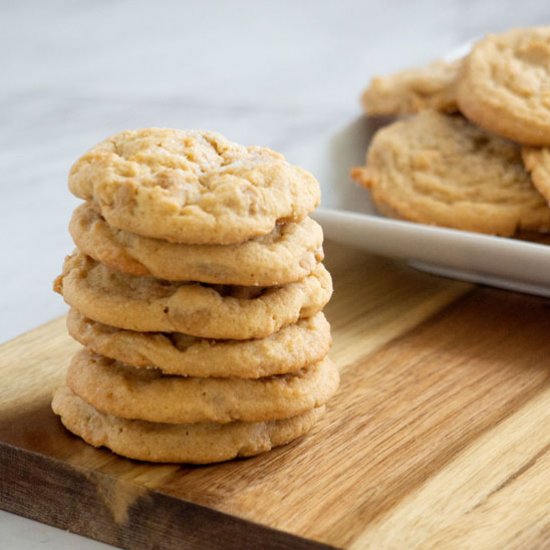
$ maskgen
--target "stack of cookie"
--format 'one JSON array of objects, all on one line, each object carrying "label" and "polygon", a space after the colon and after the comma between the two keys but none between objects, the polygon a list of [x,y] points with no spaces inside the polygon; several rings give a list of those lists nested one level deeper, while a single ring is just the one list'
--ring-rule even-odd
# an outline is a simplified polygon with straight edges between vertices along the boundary
[{"label": "stack of cookie", "polygon": [[366,166],[352,170],[352,178],[369,189],[378,208],[383,214],[412,221],[511,237],[523,231],[550,232],[550,226],[550,76],[550,27],[515,30],[498,35],[490,35],[476,44],[465,58],[450,63],[439,61],[428,66],[374,79],[361,98],[368,115],[383,116],[412,115],[377,132],[368,151]]},{"label": "stack of cookie", "polygon": [[331,345],[330,328],[322,312],[332,293],[331,278],[322,263],[322,230],[308,215],[319,203],[319,185],[311,174],[286,162],[282,156],[266,148],[239,146],[216,134],[155,128],[122,132],[96,146],[75,163],[68,178],[71,191],[86,202],[75,210],[69,228],[78,249],[67,259],[54,287],[71,307],[67,330],[86,347],[72,358],[65,385],[55,394],[52,406],[67,428],[94,446],[105,446],[126,457],[159,462],[208,463],[261,453],[305,434],[323,413],[325,404],[335,392],[339,383],[338,371],[326,356]]}]

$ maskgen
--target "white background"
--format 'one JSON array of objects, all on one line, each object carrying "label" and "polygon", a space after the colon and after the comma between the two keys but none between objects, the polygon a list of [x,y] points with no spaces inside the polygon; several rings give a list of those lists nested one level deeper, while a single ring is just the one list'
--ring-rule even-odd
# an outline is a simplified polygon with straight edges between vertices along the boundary
[{"label": "white background", "polygon": [[[428,61],[479,35],[516,26],[550,23],[550,5],[539,0],[476,1],[472,0],[414,1],[397,0],[271,1],[76,1],[0,1],[0,342],[9,339],[66,311],[62,299],[51,291],[51,282],[72,246],[66,228],[75,201],[66,190],[66,175],[72,161],[98,140],[122,129],[150,126],[214,129],[239,142],[271,146],[312,171],[318,162],[330,162],[323,149],[310,146],[336,137],[360,112],[358,97],[371,76]],[[0,511],[0,547],[7,549],[91,549],[105,546]]]}]

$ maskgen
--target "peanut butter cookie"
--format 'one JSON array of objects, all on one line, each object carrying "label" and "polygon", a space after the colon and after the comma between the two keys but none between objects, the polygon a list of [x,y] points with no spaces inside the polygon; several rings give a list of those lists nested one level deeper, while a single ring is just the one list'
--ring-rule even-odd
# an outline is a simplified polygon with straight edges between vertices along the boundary
[{"label": "peanut butter cookie", "polygon": [[278,225],[267,235],[236,245],[185,245],[141,236],[111,227],[87,202],[74,211],[69,228],[74,241],[80,250],[100,262],[131,275],[142,275],[177,281],[196,281],[208,283],[255,286],[268,286],[284,284],[301,279],[310,273],[323,258],[322,242],[323,236],[321,227],[309,217],[300,222]]},{"label": "peanut butter cookie", "polygon": [[225,424],[206,423],[186,424],[161,424],[138,420],[123,419],[101,413],[85,402],[66,387],[62,387],[55,393],[52,404],[52,408],[67,429],[95,447],[105,447],[122,456],[135,459],[153,462],[176,462],[202,464],[225,461],[238,457],[252,456],[268,451],[274,447],[286,444],[308,432],[324,413],[324,407],[317,408],[298,416],[281,420],[254,423],[236,422]]},{"label": "peanut butter cookie", "polygon": [[129,419],[139,419],[153,422],[181,424],[203,422],[227,423],[238,420],[252,422],[281,419],[295,416],[325,404],[336,391],[339,383],[338,371],[329,359],[325,359],[296,373],[255,379],[205,378],[164,375],[160,370],[130,367],[84,350],[73,356],[67,374],[67,385],[73,392],[102,413]]},{"label": "peanut butter cookie", "polygon": [[550,208],[534,187],[523,165],[519,146],[474,126],[461,116],[450,116],[431,111],[425,111],[409,119],[397,122],[380,130],[375,136],[368,151],[366,167],[353,169],[352,178],[371,190],[372,197],[382,213],[407,220],[478,232],[508,236],[520,230],[548,230],[550,226]]},{"label": "peanut butter cookie", "polygon": [[373,78],[369,86],[364,92],[361,99],[364,110],[369,116],[392,116],[413,114],[425,109],[432,109],[444,112],[452,112],[457,111],[456,95],[456,83],[462,60],[452,62],[436,61],[427,66],[405,70],[385,76],[380,76]]},{"label": "peanut butter cookie", "polygon": [[120,132],[97,145],[72,165],[69,177],[69,188],[77,196],[91,202],[111,226],[144,236],[190,244],[236,244],[272,232],[278,223],[300,221],[319,204],[320,187],[313,176],[305,170],[291,165],[278,153],[264,147],[248,147],[233,143],[216,133],[159,128]]},{"label": "peanut butter cookie", "polygon": [[522,149],[522,156],[526,169],[530,174],[534,185],[548,203],[550,203],[550,149],[545,147],[532,147],[524,146]]},{"label": "peanut butter cookie", "polygon": [[91,351],[135,367],[156,367],[166,374],[205,377],[257,378],[294,372],[323,359],[331,348],[330,326],[322,312],[287,326],[263,339],[240,340],[209,340],[178,333],[144,333],[120,329],[99,323],[85,317],[72,308],[67,318],[67,326],[70,334]]},{"label": "peanut butter cookie", "polygon": [[534,145],[550,145],[550,27],[519,29],[496,35],[490,35],[476,44],[465,61],[459,80],[457,92],[458,105],[462,113],[472,121],[482,127],[497,134],[523,144]]},{"label": "peanut butter cookie", "polygon": [[63,272],[54,282],[54,289],[63,296],[66,302],[86,316],[101,323],[129,330],[151,332],[179,332],[199,337],[219,339],[240,339],[263,338],[300,319],[312,316],[321,310],[330,298],[332,291],[332,282],[329,274],[322,264],[318,264],[311,274],[299,281],[282,286],[266,287],[213,286],[196,283],[164,281],[150,277],[138,277],[115,271],[83,254],[76,253],[66,259]]}]

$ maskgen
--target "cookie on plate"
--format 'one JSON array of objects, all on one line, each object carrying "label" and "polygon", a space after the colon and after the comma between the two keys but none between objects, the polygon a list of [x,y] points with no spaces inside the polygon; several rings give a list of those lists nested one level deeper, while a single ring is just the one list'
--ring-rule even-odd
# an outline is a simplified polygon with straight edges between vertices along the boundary
[{"label": "cookie on plate", "polygon": [[352,178],[371,190],[371,194],[381,213],[406,220],[498,235],[509,236],[520,230],[533,230],[548,231],[550,227],[550,208],[534,187],[523,165],[519,146],[474,126],[461,116],[452,116],[429,111],[424,112],[384,128],[375,135],[367,155],[367,166],[352,170]]},{"label": "cookie on plate", "polygon": [[489,35],[474,46],[472,51],[465,60],[457,88],[457,98],[460,111],[474,123],[488,130],[507,138],[528,145],[550,145],[550,27],[519,29],[496,35]]},{"label": "cookie on plate", "polygon": [[550,149],[545,147],[534,147],[524,146],[522,149],[522,156],[525,167],[530,174],[534,185],[549,204],[550,202]]},{"label": "cookie on plate", "polygon": [[52,408],[67,429],[95,447],[105,446],[114,452],[125,457],[153,462],[179,462],[203,464],[228,460],[238,457],[252,456],[268,451],[274,447],[286,444],[308,432],[324,413],[324,406],[291,418],[254,423],[236,422],[225,424],[207,423],[185,424],[161,424],[138,420],[123,419],[101,413],[81,399],[65,386],[56,391],[53,399]]},{"label": "cookie on plate", "polygon": [[75,243],[82,252],[114,269],[133,275],[153,276],[162,279],[180,281],[196,281],[208,283],[255,286],[269,286],[289,283],[307,276],[323,258],[323,235],[321,227],[312,218],[306,218],[300,222],[278,225],[268,234],[237,245],[186,245],[145,237],[112,227],[86,202],[75,210],[70,222],[69,229]]},{"label": "cookie on plate", "polygon": [[450,62],[440,60],[423,67],[413,68],[385,76],[380,76],[373,78],[369,86],[364,92],[361,99],[363,108],[368,115],[375,116],[392,116],[412,114],[428,108],[444,112],[453,112],[457,110],[456,95],[456,83],[462,60]]},{"label": "cookie on plate", "polygon": [[238,340],[217,340],[203,339],[179,333],[139,332],[120,329],[99,323],[85,317],[76,310],[71,309],[67,318],[67,326],[70,335],[93,352],[103,355],[129,365],[143,368],[156,367],[166,374],[203,377],[238,378],[257,378],[295,372],[311,364],[322,360],[329,352],[331,345],[330,325],[322,312],[287,326],[263,339]]},{"label": "cookie on plate", "polygon": [[78,252],[66,259],[63,272],[54,282],[54,289],[63,296],[66,302],[86,316],[101,323],[129,330],[151,332],[179,332],[199,337],[219,339],[238,339],[263,338],[300,319],[312,316],[323,309],[332,294],[332,282],[329,274],[322,264],[318,264],[312,272],[300,281],[277,287],[261,287],[217,286],[185,282],[171,282],[148,277],[134,276],[115,271],[85,255]]},{"label": "cookie on plate", "polygon": [[69,174],[69,188],[77,196],[90,202],[111,226],[144,236],[189,244],[236,244],[272,232],[277,224],[302,221],[318,204],[320,199],[320,185],[309,172],[288,163],[282,155],[266,148],[238,145],[213,132],[187,131],[163,128],[147,128],[121,132],[101,142],[75,162]]},{"label": "cookie on plate", "polygon": [[84,350],[73,356],[67,374],[67,385],[73,392],[100,412],[123,418],[144,420],[153,422],[181,424],[203,422],[227,423],[239,420],[250,422],[282,419],[298,415],[325,404],[336,391],[339,383],[338,370],[328,358],[307,367],[295,373],[256,379],[202,378],[165,375],[160,370],[130,367]]}]

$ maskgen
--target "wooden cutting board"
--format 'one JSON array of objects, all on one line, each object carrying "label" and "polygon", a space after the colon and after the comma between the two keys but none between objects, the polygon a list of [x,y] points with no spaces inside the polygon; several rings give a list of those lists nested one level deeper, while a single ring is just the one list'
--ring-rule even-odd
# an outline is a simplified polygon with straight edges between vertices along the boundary
[{"label": "wooden cutting board", "polygon": [[335,279],[335,294],[326,314],[333,325],[334,345],[332,356],[342,372],[342,385],[325,418],[307,438],[258,457],[205,467],[148,464],[119,458],[104,450],[95,450],[64,431],[48,407],[53,388],[62,382],[68,358],[78,347],[66,334],[63,319],[55,320],[0,347],[0,508],[120,546],[134,548],[319,548],[325,545],[350,548],[394,549],[429,548],[550,548],[550,308],[547,300],[467,285],[422,274],[391,260],[328,245],[326,262]]}]

